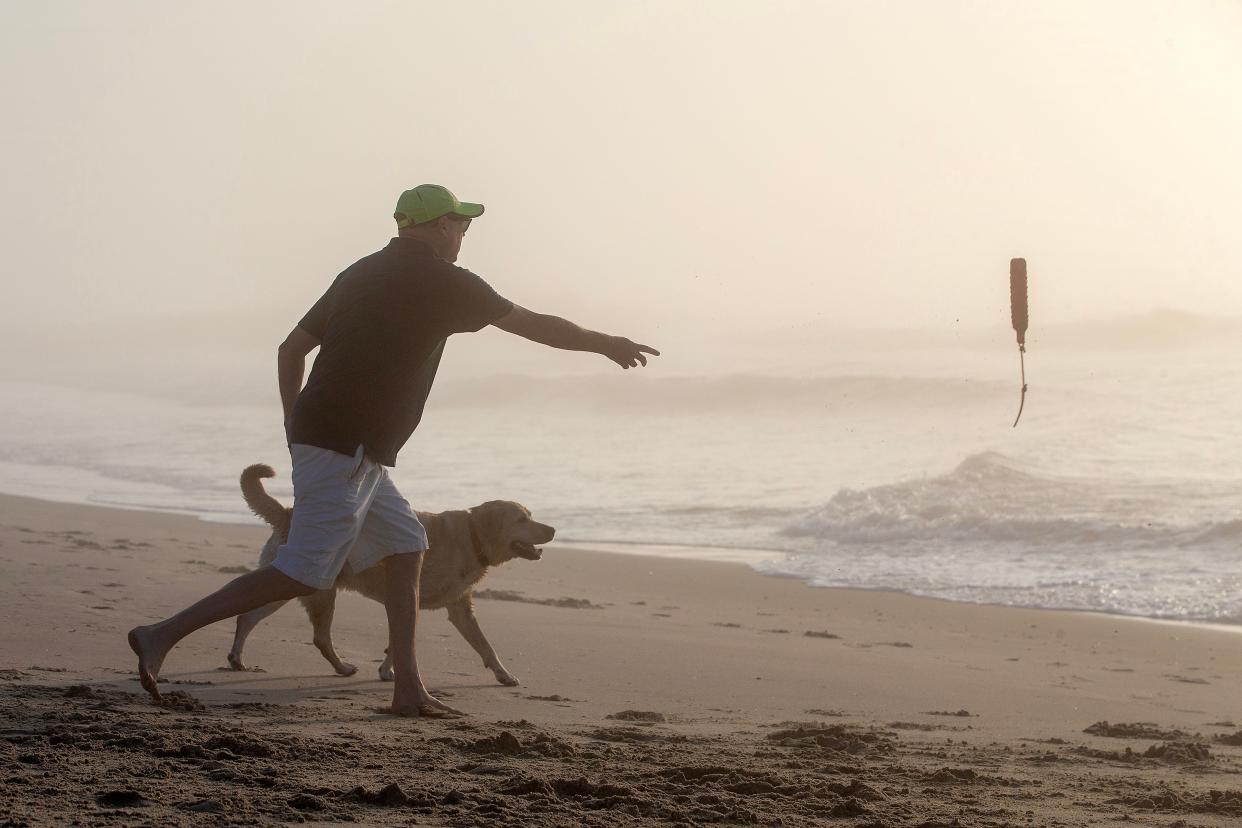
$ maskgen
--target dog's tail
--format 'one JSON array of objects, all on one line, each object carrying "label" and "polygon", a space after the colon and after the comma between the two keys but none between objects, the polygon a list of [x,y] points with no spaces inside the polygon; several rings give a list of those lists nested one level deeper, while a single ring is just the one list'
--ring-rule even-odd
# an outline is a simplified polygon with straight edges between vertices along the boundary
[{"label": "dog's tail", "polygon": [[261,481],[262,479],[275,477],[275,471],[267,464],[255,464],[246,468],[241,474],[240,485],[244,499],[251,510],[274,528],[282,528],[290,522],[288,512],[282,504],[266,492]]}]

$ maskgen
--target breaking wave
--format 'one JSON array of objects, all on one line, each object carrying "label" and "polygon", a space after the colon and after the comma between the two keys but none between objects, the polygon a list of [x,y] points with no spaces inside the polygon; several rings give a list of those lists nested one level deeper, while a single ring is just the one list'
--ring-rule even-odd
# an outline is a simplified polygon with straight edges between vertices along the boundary
[{"label": "breaking wave", "polygon": [[436,390],[436,405],[471,406],[480,404],[605,405],[610,409],[638,407],[647,410],[686,411],[796,405],[814,406],[821,410],[839,407],[853,411],[859,407],[898,404],[908,408],[949,407],[956,409],[972,403],[985,402],[1012,395],[1012,383],[967,378],[858,375],[815,377],[791,377],[751,374],[736,374],[724,376],[691,376],[652,379],[626,376],[623,382],[608,376],[533,377],[518,375],[498,375],[486,379],[445,383]]},{"label": "breaking wave", "polygon": [[844,545],[900,544],[977,544],[1170,546],[1232,544],[1242,538],[1242,520],[1182,522],[1172,507],[1176,485],[1147,481],[1096,480],[1036,473],[998,452],[985,452],[969,456],[948,474],[857,490],[842,488],[825,504],[781,529],[785,537]]}]

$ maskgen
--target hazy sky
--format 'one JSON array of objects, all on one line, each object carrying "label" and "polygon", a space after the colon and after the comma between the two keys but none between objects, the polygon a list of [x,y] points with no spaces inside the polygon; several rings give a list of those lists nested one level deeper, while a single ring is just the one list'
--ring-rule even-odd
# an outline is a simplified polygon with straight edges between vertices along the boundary
[{"label": "hazy sky", "polygon": [[1030,259],[1034,325],[1169,306],[1225,315],[1242,311],[1242,2],[1051,2],[759,2],[299,2],[50,2],[5,4],[0,31],[0,103],[3,107],[0,207],[4,292],[0,322],[57,335],[138,317],[218,316],[227,337],[229,312],[280,339],[341,268],[386,243],[397,193],[420,182],[439,182],[488,207],[467,236],[461,261],[518,303],[638,339],[692,341],[696,332],[828,324],[930,326],[991,325],[1007,312],[1007,259],[1020,254]]}]

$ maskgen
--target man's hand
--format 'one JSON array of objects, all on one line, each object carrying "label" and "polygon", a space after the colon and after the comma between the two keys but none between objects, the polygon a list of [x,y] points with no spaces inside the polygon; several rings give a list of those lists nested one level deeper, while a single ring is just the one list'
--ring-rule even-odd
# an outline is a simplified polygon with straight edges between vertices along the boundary
[{"label": "man's hand", "polygon": [[559,349],[594,352],[605,356],[624,368],[647,364],[646,353],[657,357],[660,352],[649,346],[636,343],[624,337],[607,335],[584,329],[569,321],[559,317],[536,313],[515,305],[509,313],[492,324],[501,329],[535,342]]},{"label": "man's hand", "polygon": [[625,369],[639,365],[646,366],[647,362],[646,354],[659,356],[660,352],[646,345],[639,344],[620,336],[605,336],[606,343],[601,353]]}]

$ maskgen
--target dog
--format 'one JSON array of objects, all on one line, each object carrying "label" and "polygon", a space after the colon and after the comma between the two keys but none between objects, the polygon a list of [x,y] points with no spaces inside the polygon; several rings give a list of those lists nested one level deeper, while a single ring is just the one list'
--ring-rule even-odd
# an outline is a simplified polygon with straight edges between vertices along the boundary
[{"label": "dog", "polygon": [[[505,668],[480,627],[473,608],[472,591],[490,569],[516,558],[539,560],[543,554],[538,545],[552,541],[556,528],[530,519],[530,511],[514,501],[490,501],[467,510],[438,513],[415,512],[427,532],[429,543],[421,571],[419,603],[422,609],[446,608],[450,621],[503,686],[518,686],[519,680]],[[341,660],[333,647],[331,631],[337,589],[347,589],[384,603],[386,568],[380,565],[355,573],[347,563],[333,587],[298,599],[306,609],[313,628],[313,643],[339,676],[352,676],[358,668]],[[242,471],[240,485],[246,504],[274,530],[259,556],[260,567],[273,562],[279,546],[287,540],[293,512],[266,492],[261,479],[276,476],[269,465],[254,464]],[[287,601],[277,601],[238,616],[234,641],[227,660],[233,670],[248,670],[241,657],[246,638],[258,623],[282,607]],[[378,673],[382,680],[393,681],[392,656],[388,651]]]}]

